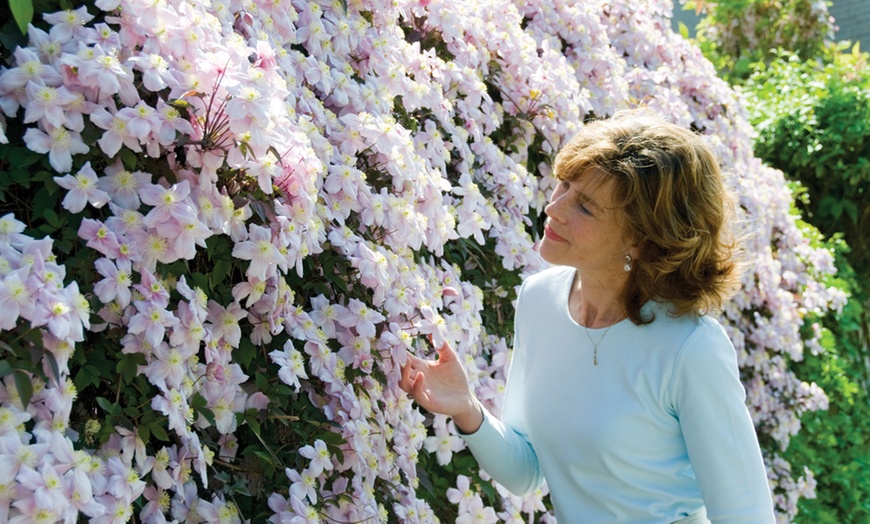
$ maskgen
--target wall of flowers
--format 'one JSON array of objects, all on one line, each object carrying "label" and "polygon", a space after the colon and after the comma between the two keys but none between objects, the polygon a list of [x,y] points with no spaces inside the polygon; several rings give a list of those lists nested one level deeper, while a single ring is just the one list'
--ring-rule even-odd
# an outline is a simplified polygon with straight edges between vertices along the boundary
[{"label": "wall of flowers", "polygon": [[787,370],[789,361],[810,358],[820,335],[812,319],[845,299],[823,283],[834,271],[831,254],[804,234],[783,175],[755,159],[744,104],[692,45],[670,29],[670,1],[225,0],[97,0],[80,7],[38,15],[19,46],[5,49],[0,81],[2,119],[0,229],[0,520],[12,522],[244,522],[552,522],[546,488],[524,499],[511,495],[478,470],[449,420],[420,411],[396,385],[407,352],[433,356],[432,343],[450,342],[461,353],[478,396],[498,414],[510,354],[513,301],[522,278],[545,267],[535,250],[543,207],[554,181],[548,168],[555,152],[589,119],[644,104],[705,135],[722,159],[730,184],[739,194],[748,268],[741,291],[721,315],[738,353],[750,408],[763,446],[779,519],[793,519],[798,498],[813,496],[813,473],[778,456],[799,429],[801,412],[826,408],[826,394]]}]

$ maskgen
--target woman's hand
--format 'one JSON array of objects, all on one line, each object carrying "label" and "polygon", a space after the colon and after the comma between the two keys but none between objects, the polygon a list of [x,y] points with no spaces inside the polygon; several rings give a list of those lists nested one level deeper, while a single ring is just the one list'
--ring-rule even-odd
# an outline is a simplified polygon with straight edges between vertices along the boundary
[{"label": "woman's hand", "polygon": [[450,416],[459,430],[466,434],[476,432],[483,420],[482,408],[470,390],[465,370],[456,353],[446,342],[438,351],[439,358],[435,360],[424,360],[408,353],[407,363],[402,367],[402,376],[398,386],[411,395],[418,405],[431,412]]}]

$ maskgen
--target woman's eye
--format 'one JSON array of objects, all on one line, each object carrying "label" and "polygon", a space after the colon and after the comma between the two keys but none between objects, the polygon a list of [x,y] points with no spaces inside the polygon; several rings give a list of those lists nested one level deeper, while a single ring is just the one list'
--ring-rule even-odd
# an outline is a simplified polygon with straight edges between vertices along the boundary
[{"label": "woman's eye", "polygon": [[578,205],[582,213],[587,214],[585,215],[593,216],[592,212],[589,209],[585,204],[581,202]]}]

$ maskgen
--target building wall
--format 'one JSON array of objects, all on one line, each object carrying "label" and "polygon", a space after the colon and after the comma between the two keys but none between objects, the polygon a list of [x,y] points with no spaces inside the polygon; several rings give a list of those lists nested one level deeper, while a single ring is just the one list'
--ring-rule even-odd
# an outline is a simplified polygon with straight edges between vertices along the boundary
[{"label": "building wall", "polygon": [[863,43],[862,50],[866,51],[870,51],[870,0],[836,0],[829,7],[829,13],[835,18],[838,29],[836,35],[836,40],[849,40],[854,43],[859,41]]}]

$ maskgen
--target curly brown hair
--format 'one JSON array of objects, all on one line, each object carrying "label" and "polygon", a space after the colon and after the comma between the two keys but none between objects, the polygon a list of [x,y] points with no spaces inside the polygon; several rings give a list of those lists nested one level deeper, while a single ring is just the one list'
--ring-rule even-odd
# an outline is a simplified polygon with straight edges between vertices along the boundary
[{"label": "curly brown hair", "polygon": [[716,156],[701,136],[666,120],[645,109],[619,112],[611,118],[588,123],[557,155],[554,165],[555,178],[564,181],[572,181],[590,173],[599,173],[613,182],[615,201],[624,214],[623,218],[638,253],[621,297],[624,313],[636,324],[650,323],[653,318],[642,318],[641,307],[650,299],[671,303],[674,315],[703,314],[719,309],[739,286],[742,265],[737,262],[739,247],[732,225],[735,199],[725,185]]}]

